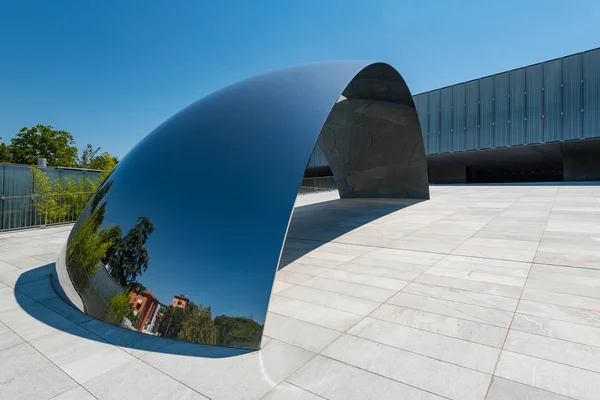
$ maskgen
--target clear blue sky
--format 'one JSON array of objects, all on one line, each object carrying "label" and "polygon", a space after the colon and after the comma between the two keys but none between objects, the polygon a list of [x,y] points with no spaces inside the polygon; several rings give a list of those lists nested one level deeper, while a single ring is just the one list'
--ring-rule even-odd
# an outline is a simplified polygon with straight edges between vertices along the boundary
[{"label": "clear blue sky", "polygon": [[89,142],[121,157],[147,133],[181,108],[211,92],[232,82],[269,70],[305,62],[341,59],[364,59],[389,62],[399,70],[415,93],[600,46],[600,1],[512,0],[429,1],[425,0],[357,1],[293,0],[253,1],[154,0],[138,1],[50,1],[4,0],[0,6],[0,134],[6,141],[22,127],[42,123],[72,132],[80,148]]}]

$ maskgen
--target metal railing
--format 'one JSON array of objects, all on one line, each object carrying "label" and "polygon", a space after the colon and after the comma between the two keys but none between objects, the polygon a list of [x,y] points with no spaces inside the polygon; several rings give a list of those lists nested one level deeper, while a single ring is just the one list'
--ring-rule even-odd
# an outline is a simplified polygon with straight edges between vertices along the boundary
[{"label": "metal railing", "polygon": [[91,192],[78,192],[72,193],[44,195],[8,196],[0,196],[0,231],[4,231],[60,224],[71,223],[76,221],[93,193]]},{"label": "metal railing", "polygon": [[[78,192],[72,193],[46,195],[0,196],[0,231],[5,231],[68,223],[73,223],[78,219],[85,205],[94,192]],[[298,194],[315,193],[335,190],[337,189],[334,177],[316,177],[312,178],[303,178]],[[40,204],[49,203],[50,197],[54,200],[54,206],[45,206]],[[56,212],[56,207],[60,208],[60,212]]]}]

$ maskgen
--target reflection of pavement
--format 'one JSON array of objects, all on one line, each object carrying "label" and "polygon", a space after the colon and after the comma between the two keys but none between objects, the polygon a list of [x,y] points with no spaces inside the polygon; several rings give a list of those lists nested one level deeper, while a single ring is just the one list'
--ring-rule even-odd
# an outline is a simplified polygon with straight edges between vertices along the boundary
[{"label": "reflection of pavement", "polygon": [[594,399],[600,391],[600,186],[432,186],[432,200],[411,205],[393,200],[335,201],[335,192],[304,195],[299,198],[269,307],[263,349],[257,352],[215,348],[170,341],[117,328],[92,319],[64,304],[52,291],[48,277],[51,267],[39,267],[55,259],[70,229],[65,227],[0,234],[0,399],[48,399],[63,393],[77,399],[168,398],[205,399],[289,399],[350,398],[433,399],[573,398]]}]

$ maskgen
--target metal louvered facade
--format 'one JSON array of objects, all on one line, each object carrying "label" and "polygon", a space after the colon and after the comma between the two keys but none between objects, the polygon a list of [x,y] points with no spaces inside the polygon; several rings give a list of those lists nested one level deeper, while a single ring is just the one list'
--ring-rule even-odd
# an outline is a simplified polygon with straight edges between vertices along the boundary
[{"label": "metal louvered facade", "polygon": [[600,137],[600,48],[463,83],[415,95],[414,99],[422,123],[427,155],[483,149],[487,149]]},{"label": "metal louvered facade", "polygon": [[[600,48],[591,50],[426,92],[413,96],[421,127],[431,183],[537,181],[600,181]],[[327,173],[327,160],[317,146],[309,165],[313,173]]]}]

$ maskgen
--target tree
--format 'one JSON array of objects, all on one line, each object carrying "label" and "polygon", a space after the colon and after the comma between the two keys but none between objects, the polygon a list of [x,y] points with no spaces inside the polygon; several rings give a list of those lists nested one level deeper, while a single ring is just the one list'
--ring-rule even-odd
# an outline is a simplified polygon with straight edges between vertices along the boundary
[{"label": "tree", "polygon": [[0,143],[0,163],[12,163],[12,155],[11,157],[9,146],[8,146],[4,143]]},{"label": "tree", "polygon": [[142,275],[148,267],[149,256],[147,250],[144,246],[149,236],[154,230],[154,226],[147,216],[137,218],[136,224],[127,233],[123,238],[115,238],[102,261],[110,266],[110,275],[114,278],[124,287],[128,286],[135,283],[138,276]]},{"label": "tree", "polygon": [[89,277],[95,273],[99,266],[100,260],[104,259],[113,241],[121,237],[121,230],[118,225],[107,227],[101,230],[106,210],[106,202],[102,200],[112,185],[112,181],[108,181],[93,195],[88,211],[88,217],[78,222],[74,228],[66,250],[66,263],[68,267],[71,278],[76,288],[82,293],[89,286]]},{"label": "tree", "polygon": [[91,144],[87,144],[85,148],[82,151],[82,153],[78,160],[78,167],[83,168],[87,168],[92,169],[91,165],[93,160],[97,157],[98,152],[100,151],[100,146],[94,149]]},{"label": "tree", "polygon": [[163,317],[160,321],[158,325],[157,331],[162,337],[169,338],[177,338],[182,327],[189,315],[188,310],[177,307],[169,306],[166,309]]},{"label": "tree", "polygon": [[75,167],[77,164],[77,149],[74,144],[73,136],[68,132],[63,130],[54,130],[52,126],[46,126],[39,124],[34,127],[29,128],[25,127],[12,139],[9,147],[9,152],[13,162],[23,164],[35,165],[38,158],[46,158],[49,165],[69,167]]},{"label": "tree", "polygon": [[247,348],[253,348],[260,344],[263,328],[264,327],[250,318],[242,317],[232,317],[224,315],[214,318],[214,323],[217,329],[217,338],[216,343],[222,346],[229,346]]},{"label": "tree", "polygon": [[86,178],[82,178],[76,181],[68,178],[51,180],[44,171],[32,166],[30,167],[33,177],[33,204],[39,216],[44,220],[43,224],[49,224],[76,220],[80,215],[98,186],[98,182]]},{"label": "tree", "polygon": [[212,316],[211,307],[198,306],[191,302],[186,309],[188,315],[184,321],[178,333],[177,338],[183,340],[196,343],[214,345],[216,342],[216,328],[212,320]]},{"label": "tree", "polygon": [[[111,298],[108,302],[108,307],[114,315],[114,322],[120,324],[123,319],[131,314],[132,314],[132,308],[130,302],[130,292],[126,291],[122,293]],[[108,315],[106,319],[113,319],[112,316]]]},{"label": "tree", "polygon": [[62,195],[65,191],[64,185],[58,180],[50,180],[47,174],[35,167],[30,167],[33,177],[33,205],[38,213],[38,215],[44,219],[44,224],[48,224],[65,221],[68,211],[68,207],[62,199]]},{"label": "tree", "polygon": [[99,177],[99,181],[102,182],[107,178],[115,167],[118,162],[117,158],[110,155],[108,152],[104,152],[101,156],[94,160],[91,168],[96,169],[100,169],[102,171]]},{"label": "tree", "polygon": [[101,152],[101,147],[94,148],[91,144],[87,144],[78,160],[78,167],[83,168],[92,169],[96,169],[110,172],[118,162],[118,159],[107,152]]}]

